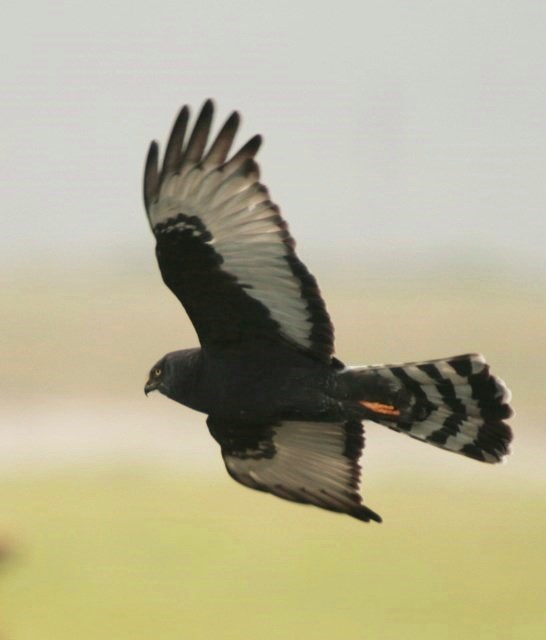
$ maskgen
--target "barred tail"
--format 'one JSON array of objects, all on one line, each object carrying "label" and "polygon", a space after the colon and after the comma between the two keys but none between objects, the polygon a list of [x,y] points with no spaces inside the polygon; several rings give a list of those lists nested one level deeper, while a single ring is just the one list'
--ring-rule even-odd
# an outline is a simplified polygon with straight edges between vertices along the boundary
[{"label": "barred tail", "polygon": [[365,410],[364,417],[428,443],[482,461],[492,463],[498,462],[509,453],[509,445],[512,439],[511,428],[503,421],[514,414],[509,404],[511,394],[503,381],[491,374],[484,357],[478,354],[468,354],[445,359],[391,366],[358,367],[345,369],[340,374],[350,399]]}]

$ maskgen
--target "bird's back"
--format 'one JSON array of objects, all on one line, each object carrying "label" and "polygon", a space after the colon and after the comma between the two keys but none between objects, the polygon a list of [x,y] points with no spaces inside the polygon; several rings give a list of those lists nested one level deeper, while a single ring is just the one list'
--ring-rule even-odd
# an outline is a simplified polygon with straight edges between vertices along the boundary
[{"label": "bird's back", "polygon": [[329,395],[333,374],[332,367],[287,347],[265,343],[255,342],[250,344],[207,348],[202,349],[202,368],[196,393],[208,406],[205,412],[214,417],[231,418],[259,421],[283,417],[305,415],[315,417],[334,407]]}]

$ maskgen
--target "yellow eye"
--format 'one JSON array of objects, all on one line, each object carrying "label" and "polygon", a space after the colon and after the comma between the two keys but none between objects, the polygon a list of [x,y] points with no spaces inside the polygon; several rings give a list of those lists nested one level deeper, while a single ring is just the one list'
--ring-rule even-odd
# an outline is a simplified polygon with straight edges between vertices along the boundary
[{"label": "yellow eye", "polygon": [[156,368],[153,370],[153,374],[155,377],[159,377],[162,373],[162,369],[160,368]]}]

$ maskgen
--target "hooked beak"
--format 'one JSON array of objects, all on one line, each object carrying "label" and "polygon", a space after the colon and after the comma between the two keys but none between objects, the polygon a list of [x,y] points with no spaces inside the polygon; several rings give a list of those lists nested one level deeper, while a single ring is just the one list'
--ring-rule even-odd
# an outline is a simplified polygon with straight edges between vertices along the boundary
[{"label": "hooked beak", "polygon": [[152,381],[153,380],[148,380],[144,388],[144,392],[146,396],[151,392],[157,390],[158,386],[159,388],[160,381],[156,380]]}]

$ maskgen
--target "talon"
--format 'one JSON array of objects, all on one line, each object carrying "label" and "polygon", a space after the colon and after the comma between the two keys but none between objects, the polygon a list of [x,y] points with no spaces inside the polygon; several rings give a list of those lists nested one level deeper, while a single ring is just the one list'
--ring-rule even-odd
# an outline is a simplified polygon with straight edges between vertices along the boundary
[{"label": "talon", "polygon": [[372,412],[390,416],[400,416],[400,412],[395,406],[374,402],[360,401],[359,404]]}]

